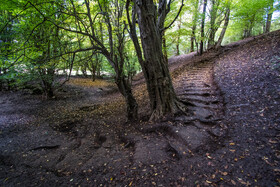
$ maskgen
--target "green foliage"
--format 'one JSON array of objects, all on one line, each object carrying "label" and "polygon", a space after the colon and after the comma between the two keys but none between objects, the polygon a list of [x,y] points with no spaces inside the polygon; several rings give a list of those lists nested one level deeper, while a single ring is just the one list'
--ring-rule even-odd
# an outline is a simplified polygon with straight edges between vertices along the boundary
[{"label": "green foliage", "polygon": [[[128,38],[128,34],[126,30],[127,19],[124,10],[125,1],[116,1],[102,0],[98,2],[88,0],[92,22],[92,26],[89,18],[85,1],[61,0],[50,2],[43,0],[0,0],[0,7],[0,82],[15,87],[23,87],[28,83],[35,83],[48,93],[48,88],[44,88],[48,85],[54,90],[57,84],[57,71],[69,71],[73,65],[74,70],[88,71],[102,73],[116,74],[116,66],[121,69],[124,76],[129,77],[131,73],[140,72],[140,66],[132,42]],[[271,0],[215,0],[220,3],[216,6],[217,18],[213,26],[218,27],[215,40],[220,33],[226,9],[231,2],[231,13],[230,24],[227,30],[224,43],[229,43],[243,38],[250,35],[255,35],[263,33],[263,29],[267,16],[267,14],[279,9],[279,0],[274,8],[270,9]],[[192,35],[192,30],[194,26],[196,27],[194,36],[197,42],[201,40],[208,40],[208,35],[204,38],[200,38],[201,5],[198,0],[184,1],[184,6],[180,15],[171,28],[166,31],[165,34],[168,56],[175,55],[179,47],[179,53],[188,53],[190,50],[190,42]],[[171,5],[171,10],[166,19],[164,25],[167,26],[175,19],[182,1],[174,1]],[[206,32],[209,32],[210,25],[211,7],[211,3],[209,3],[206,21]],[[275,30],[280,28],[280,22],[279,17],[274,19],[271,28]],[[90,50],[77,52],[73,60],[73,51],[92,47],[97,45],[97,48]],[[108,51],[111,61],[104,54],[104,50]],[[117,63],[112,65],[112,61],[122,63]],[[112,33],[109,33],[110,26]],[[95,35],[96,39],[91,38]],[[112,42],[114,46],[110,46]]]}]

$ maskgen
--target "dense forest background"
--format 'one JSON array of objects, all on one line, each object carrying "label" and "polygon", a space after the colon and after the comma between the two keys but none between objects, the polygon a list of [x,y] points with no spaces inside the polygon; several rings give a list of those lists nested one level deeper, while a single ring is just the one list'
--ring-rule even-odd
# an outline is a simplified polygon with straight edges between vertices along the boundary
[{"label": "dense forest background", "polygon": [[[151,68],[157,59],[161,62],[165,62],[171,56],[195,52],[201,55],[204,51],[217,48],[225,44],[275,30],[280,29],[279,0],[222,0],[156,1],[147,1],[147,7],[143,1],[105,0],[94,1],[88,0],[59,0],[55,1],[37,0],[3,0],[0,5],[0,48],[1,52],[0,65],[0,89],[29,89],[35,92],[44,94],[50,98],[54,96],[55,90],[59,89],[73,75],[91,76],[93,81],[97,78],[113,77],[121,93],[126,98],[128,118],[137,118],[137,104],[131,91],[131,82],[134,75],[143,70],[148,87],[152,111],[156,111],[155,117],[174,110],[173,105],[180,109],[180,104],[169,94],[161,95],[164,101],[157,101],[157,89],[165,93],[173,93],[172,83],[164,66],[162,72],[150,71],[158,67]],[[163,54],[165,61],[161,59],[161,54],[156,58],[150,58],[156,50]],[[153,82],[152,77],[164,77],[162,82]],[[167,90],[163,86],[159,89],[159,85],[164,85],[164,81],[170,82]],[[149,64],[149,60],[154,62]],[[153,36],[153,28],[155,32]]]}]

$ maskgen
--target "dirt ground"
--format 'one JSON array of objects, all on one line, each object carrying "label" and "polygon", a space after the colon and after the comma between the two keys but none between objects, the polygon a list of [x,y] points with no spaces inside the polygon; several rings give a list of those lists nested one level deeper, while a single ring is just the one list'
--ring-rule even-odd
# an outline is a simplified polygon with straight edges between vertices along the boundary
[{"label": "dirt ground", "polygon": [[7,186],[276,186],[280,186],[279,151],[280,110],[280,30],[267,34],[234,43],[215,51],[209,51],[200,57],[193,53],[170,58],[169,63],[177,96],[188,106],[188,115],[177,114],[155,122],[149,122],[149,108],[142,75],[135,76],[134,93],[140,106],[140,120],[133,123],[126,122],[124,102],[113,83],[104,79],[93,83],[89,79],[74,78],[50,100],[38,95],[32,95],[27,91],[15,92],[1,91],[0,97],[0,186]]}]

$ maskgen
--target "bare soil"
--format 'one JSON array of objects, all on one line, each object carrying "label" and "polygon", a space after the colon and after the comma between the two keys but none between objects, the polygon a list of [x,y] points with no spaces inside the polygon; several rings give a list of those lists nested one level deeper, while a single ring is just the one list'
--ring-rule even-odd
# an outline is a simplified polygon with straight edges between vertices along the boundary
[{"label": "bare soil", "polygon": [[57,92],[55,98],[49,99],[23,91],[19,92],[0,92],[0,186],[7,186],[279,186],[280,182],[279,160],[280,156],[279,144],[280,116],[280,72],[279,68],[280,48],[280,30],[271,33],[251,38],[228,45],[217,50],[208,51],[200,57],[193,53],[170,58],[169,63],[177,96],[188,106],[188,115],[177,114],[155,122],[149,122],[149,109],[143,76],[139,75],[134,78],[134,93],[140,106],[140,120],[132,123],[126,122],[124,102],[113,82],[102,80],[92,83],[89,79],[74,78],[61,90]]}]

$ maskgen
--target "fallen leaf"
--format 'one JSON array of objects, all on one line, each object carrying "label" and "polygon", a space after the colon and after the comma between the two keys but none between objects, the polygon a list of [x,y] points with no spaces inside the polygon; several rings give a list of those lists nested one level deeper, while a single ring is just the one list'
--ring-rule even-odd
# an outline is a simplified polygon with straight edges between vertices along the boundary
[{"label": "fallen leaf", "polygon": [[221,172],[221,174],[225,176],[229,174],[226,172]]},{"label": "fallen leaf", "polygon": [[271,139],[270,138],[269,143],[275,144],[279,143],[278,142]]},{"label": "fallen leaf", "polygon": [[207,158],[212,159],[212,158],[209,153],[206,153]]}]

